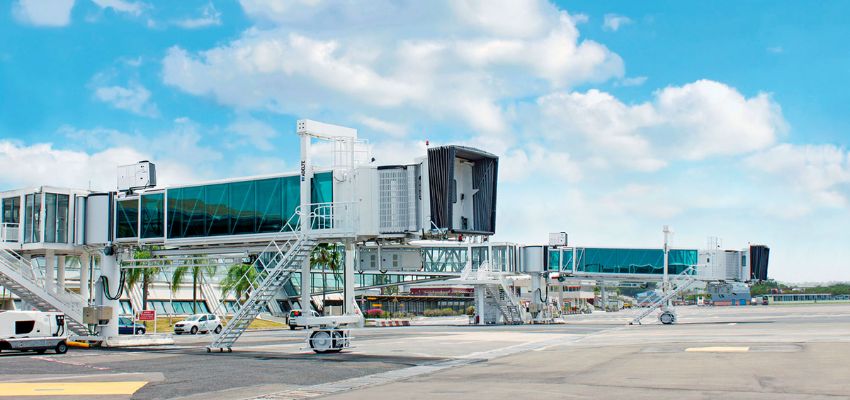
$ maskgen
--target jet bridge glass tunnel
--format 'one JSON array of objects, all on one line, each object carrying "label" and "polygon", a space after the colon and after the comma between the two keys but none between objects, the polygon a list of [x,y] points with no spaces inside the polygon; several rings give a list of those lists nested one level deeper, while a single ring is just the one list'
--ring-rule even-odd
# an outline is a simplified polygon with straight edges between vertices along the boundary
[{"label": "jet bridge glass tunnel", "polygon": [[[561,271],[575,273],[610,274],[663,275],[664,261],[664,253],[662,249],[597,248],[584,248],[580,247],[562,249],[550,247],[547,259],[548,263],[547,269],[551,271]],[[668,257],[668,270],[671,275],[680,274],[689,268],[698,264],[698,251],[691,249],[670,249]]]},{"label": "jet bridge glass tunnel", "polygon": [[[115,235],[117,239],[175,239],[270,233],[289,230],[297,224],[298,216],[292,217],[300,203],[300,177],[296,175],[201,185],[177,187],[143,193],[139,196],[116,200]],[[333,201],[333,180],[331,171],[314,174],[310,203],[328,203]],[[292,226],[285,226],[289,220]]]}]

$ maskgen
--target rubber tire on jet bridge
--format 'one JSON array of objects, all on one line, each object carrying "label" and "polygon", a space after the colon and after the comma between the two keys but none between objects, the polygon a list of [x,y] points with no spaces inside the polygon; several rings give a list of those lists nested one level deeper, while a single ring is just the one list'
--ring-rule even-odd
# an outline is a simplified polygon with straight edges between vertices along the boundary
[{"label": "rubber tire on jet bridge", "polygon": [[674,313],[670,311],[663,311],[659,316],[659,320],[662,324],[669,325],[674,324],[676,321],[676,317]]},{"label": "rubber tire on jet bridge", "polygon": [[321,331],[316,331],[311,334],[309,342],[311,349],[316,353],[325,353],[333,351],[333,342],[332,335],[327,331],[323,331],[319,330]]}]

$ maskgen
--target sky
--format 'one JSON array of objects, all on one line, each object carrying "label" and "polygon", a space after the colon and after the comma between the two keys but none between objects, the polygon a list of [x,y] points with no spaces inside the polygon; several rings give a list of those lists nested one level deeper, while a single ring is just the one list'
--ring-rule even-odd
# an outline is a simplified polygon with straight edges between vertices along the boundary
[{"label": "sky", "polygon": [[683,1],[385,1],[269,0],[156,2],[141,0],[14,0],[0,3],[0,190],[43,185],[109,190],[115,187],[116,166],[146,159],[156,162],[161,185],[295,170],[299,158],[295,120],[306,118],[353,127],[372,144],[377,163],[405,163],[425,154],[426,145],[461,144],[485,149],[501,157],[496,240],[545,244],[549,232],[568,231],[571,246],[661,247],[663,224],[672,226],[675,247],[705,248],[709,237],[720,237],[725,248],[741,249],[754,242],[772,247],[770,277],[792,282],[850,280],[850,90],[850,52],[847,48],[849,2]]}]

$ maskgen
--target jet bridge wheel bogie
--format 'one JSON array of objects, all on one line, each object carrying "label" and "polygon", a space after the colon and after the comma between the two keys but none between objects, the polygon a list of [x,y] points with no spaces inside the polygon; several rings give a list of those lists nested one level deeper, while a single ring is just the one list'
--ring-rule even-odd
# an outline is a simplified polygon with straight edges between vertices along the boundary
[{"label": "jet bridge wheel bogie", "polygon": [[311,349],[316,353],[325,353],[333,350],[332,341],[331,335],[329,331],[317,330],[310,335],[309,341]]},{"label": "jet bridge wheel bogie", "polygon": [[308,340],[310,347],[314,352],[319,354],[330,353],[339,353],[344,349],[350,347],[350,336],[347,330],[341,330],[334,328],[321,328],[323,329],[318,329],[311,333]]},{"label": "jet bridge wheel bogie", "polygon": [[676,317],[675,313],[671,311],[663,311],[659,316],[659,320],[662,324],[667,325],[671,325],[675,323],[677,318]]}]

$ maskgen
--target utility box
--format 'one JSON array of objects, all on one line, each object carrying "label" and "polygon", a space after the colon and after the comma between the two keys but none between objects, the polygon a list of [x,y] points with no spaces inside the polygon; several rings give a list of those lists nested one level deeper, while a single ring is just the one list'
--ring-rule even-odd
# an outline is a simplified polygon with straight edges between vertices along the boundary
[{"label": "utility box", "polygon": [[129,191],[147,188],[156,186],[156,173],[155,164],[148,161],[141,161],[135,164],[120,166],[118,168],[118,174],[117,189],[120,191]]},{"label": "utility box", "polygon": [[85,324],[90,325],[104,325],[108,324],[112,317],[113,311],[111,306],[92,306],[88,307],[83,307],[83,319]]},{"label": "utility box", "polygon": [[568,236],[566,232],[558,232],[554,233],[549,233],[549,246],[555,247],[568,246]]}]

